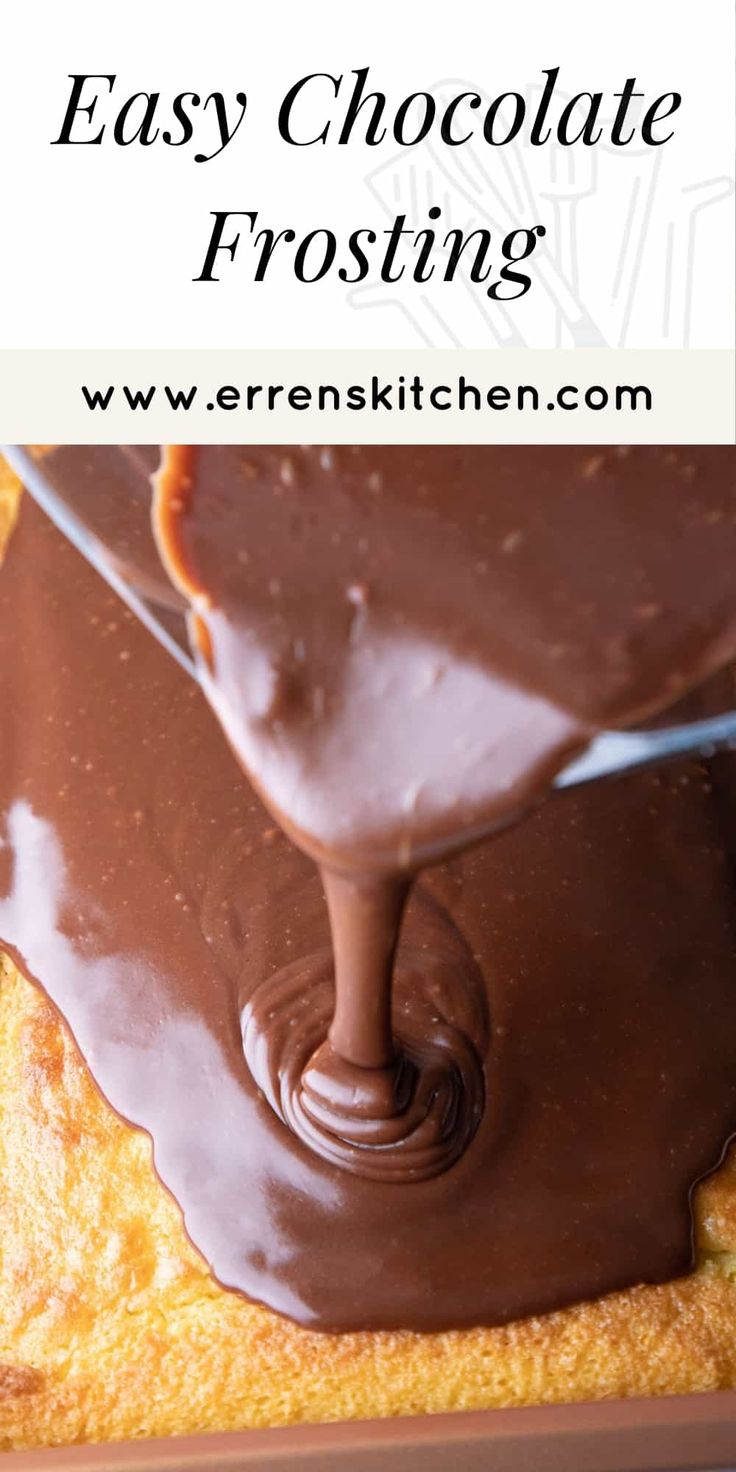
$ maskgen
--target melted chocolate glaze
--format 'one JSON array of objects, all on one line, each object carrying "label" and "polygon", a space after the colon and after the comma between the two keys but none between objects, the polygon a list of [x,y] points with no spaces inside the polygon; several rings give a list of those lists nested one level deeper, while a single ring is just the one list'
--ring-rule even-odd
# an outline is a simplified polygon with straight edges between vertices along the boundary
[{"label": "melted chocolate glaze", "polygon": [[487,832],[543,789],[552,772],[599,727],[630,724],[667,705],[734,654],[736,647],[736,467],[732,450],[715,448],[605,450],[462,447],[243,448],[170,446],[159,494],[159,534],[166,561],[196,605],[198,635],[205,628],[204,686],[241,761],[282,823],[313,856],[359,872],[411,868]]},{"label": "melted chocolate glaze", "polygon": [[[718,474],[723,455],[558,451],[552,454],[443,450],[270,451],[166,446],[156,482],[155,527],[164,562],[192,607],[190,627],[204,688],[242,763],[282,825],[320,862],[331,924],[335,1001],[333,1018],[314,1009],[324,961],[270,980],[246,1013],[243,1042],[251,1070],[279,1117],[325,1158],[374,1179],[416,1181],[450,1168],[470,1142],[483,1112],[483,1051],[478,1037],[448,1026],[447,1009],[427,998],[424,1050],[392,1028],[394,960],[412,871],[495,828],[541,794],[570,749],[610,720],[628,723],[672,700],[736,647],[736,597],[731,587],[736,531],[734,484]],[[451,993],[467,984],[467,977],[450,966],[445,982]],[[573,547],[573,559],[562,579],[558,563]]]},{"label": "melted chocolate glaze", "polygon": [[[512,830],[422,873],[407,907],[396,966],[392,1032],[410,1049],[442,1035],[469,1040],[482,1063],[485,1107],[453,1168],[426,1179],[362,1179],[345,1164],[322,1159],[281,1124],[246,1066],[241,1029],[263,1000],[263,983],[288,1000],[280,1019],[285,1059],[274,1086],[292,1069],[288,1020],[301,1005],[323,1033],[333,1008],[328,927],[318,872],[279,832],[242,779],[201,696],[31,505],[24,506],[0,583],[0,937],[65,1015],[103,1092],[124,1116],[151,1131],[158,1171],[183,1207],[187,1228],[221,1280],[315,1328],[440,1327],[505,1321],[635,1282],[670,1278],[691,1265],[689,1187],[718,1160],[736,1124],[732,1047],[736,1014],[734,909],[723,808],[701,766],[689,764],[556,800]],[[725,621],[714,590],[712,623],[698,607],[699,664]],[[714,453],[713,495],[724,477]],[[696,557],[684,570],[692,580],[702,572]],[[317,984],[306,991],[299,980],[303,967]]]}]

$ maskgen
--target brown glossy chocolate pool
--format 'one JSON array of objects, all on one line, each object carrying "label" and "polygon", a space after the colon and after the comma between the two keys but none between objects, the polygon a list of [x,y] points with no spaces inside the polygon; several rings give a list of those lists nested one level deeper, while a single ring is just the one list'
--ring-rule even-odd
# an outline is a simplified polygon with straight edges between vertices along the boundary
[{"label": "brown glossy chocolate pool", "polygon": [[[736,1023],[736,944],[727,806],[697,762],[554,801],[508,827],[540,800],[554,770],[600,726],[635,721],[671,703],[736,654],[736,489],[728,450],[269,450],[185,452],[161,484],[163,553],[191,604],[204,689],[260,797],[246,783],[202,694],[128,616],[111,617],[104,587],[31,506],[24,507],[0,583],[2,717],[0,937],[65,1015],[102,1090],[123,1116],[151,1131],[158,1172],[182,1205],[188,1230],[221,1281],[316,1329],[438,1327],[505,1322],[638,1282],[668,1280],[691,1266],[689,1190],[718,1160],[736,1125],[732,1040]],[[125,554],[124,533],[115,556],[137,576],[138,557]],[[63,451],[72,488],[82,451]]]}]

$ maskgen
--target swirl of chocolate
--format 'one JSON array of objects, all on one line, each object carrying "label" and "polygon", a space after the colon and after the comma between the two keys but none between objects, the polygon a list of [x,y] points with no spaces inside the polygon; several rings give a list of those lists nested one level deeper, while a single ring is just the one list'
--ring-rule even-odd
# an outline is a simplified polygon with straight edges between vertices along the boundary
[{"label": "swirl of chocolate", "polygon": [[335,1008],[334,969],[329,951],[320,952],[278,971],[257,987],[242,1012],[243,1046],[251,1074],[275,1113],[309,1148],[334,1165],[367,1179],[398,1183],[430,1179],[448,1169],[467,1149],[483,1114],[486,1092],[482,1059],[489,1041],[484,994],[475,963],[457,950],[458,954],[401,951],[394,979],[393,1029],[395,1057],[383,1067],[362,1067],[344,1060],[327,1037]]}]

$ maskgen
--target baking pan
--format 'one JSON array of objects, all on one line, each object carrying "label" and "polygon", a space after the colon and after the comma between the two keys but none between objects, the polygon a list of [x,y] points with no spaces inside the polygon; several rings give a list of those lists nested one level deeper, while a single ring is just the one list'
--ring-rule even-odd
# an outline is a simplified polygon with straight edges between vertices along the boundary
[{"label": "baking pan", "polygon": [[6,1472],[138,1472],[238,1472],[289,1472],[303,1468],[323,1472],[480,1472],[635,1472],[733,1472],[736,1467],[736,1390],[708,1394],[523,1409],[446,1414],[377,1421],[238,1432],[6,1454],[1,1463]]}]

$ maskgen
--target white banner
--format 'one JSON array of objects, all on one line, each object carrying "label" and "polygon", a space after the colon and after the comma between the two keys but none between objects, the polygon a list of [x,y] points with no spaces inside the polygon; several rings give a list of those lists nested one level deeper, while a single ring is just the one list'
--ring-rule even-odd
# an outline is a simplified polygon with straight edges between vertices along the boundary
[{"label": "white banner", "polygon": [[659,351],[594,349],[533,351],[389,350],[206,351],[0,351],[0,440],[6,443],[162,443],[733,443],[736,439],[734,355],[726,350]]},{"label": "white banner", "polygon": [[[177,416],[161,392],[137,418],[119,394],[98,414],[83,407],[80,384],[155,382],[146,359],[101,371],[100,350],[186,350],[179,376],[204,388],[187,420],[190,437],[231,439],[234,433],[310,438],[329,422],[332,438],[733,438],[732,378],[736,328],[734,222],[734,8],[732,0],[708,0],[701,15],[688,0],[526,0],[522,8],[497,1],[375,0],[369,12],[340,0],[275,0],[267,7],[240,0],[124,0],[26,0],[7,9],[0,62],[0,101],[5,209],[0,241],[0,345],[5,351],[40,350],[36,391],[23,360],[2,359],[4,437],[33,426],[32,439],[110,436],[146,419],[146,438],[164,438]],[[557,411],[498,410],[472,414],[450,407],[397,414],[339,409],[316,418],[311,408],[250,415],[202,408],[210,391],[253,374],[205,364],[199,351],[282,351],[272,381],[297,383],[294,350],[364,351],[359,379],[370,378],[386,349],[430,350],[421,371],[429,384],[465,375],[466,354],[501,349],[481,375],[486,386],[536,384]],[[632,376],[653,391],[649,411],[556,406],[559,387],[631,386]],[[358,373],[351,360],[336,358],[324,381]],[[623,354],[652,353],[651,365],[634,373]],[[61,368],[47,349],[83,352]],[[587,363],[593,349],[606,358],[606,369]],[[457,352],[452,371],[436,355]]]}]

